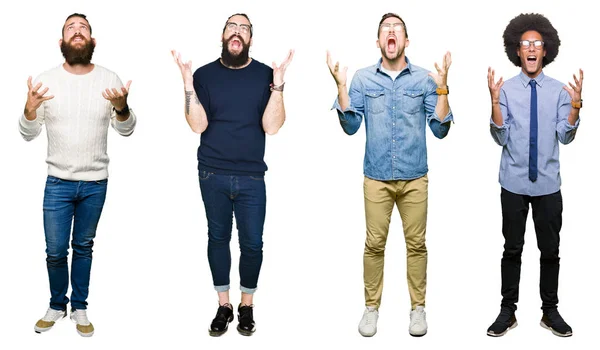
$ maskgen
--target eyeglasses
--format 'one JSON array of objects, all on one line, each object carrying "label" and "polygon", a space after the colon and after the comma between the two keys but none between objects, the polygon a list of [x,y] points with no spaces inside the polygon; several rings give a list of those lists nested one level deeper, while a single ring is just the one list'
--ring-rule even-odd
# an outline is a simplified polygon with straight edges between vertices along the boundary
[{"label": "eyeglasses", "polygon": [[226,27],[227,30],[230,31],[238,31],[238,27],[240,32],[244,34],[250,33],[251,29],[251,26],[246,24],[239,24],[232,22],[227,22]]},{"label": "eyeglasses", "polygon": [[384,23],[380,25],[380,28],[382,32],[388,32],[393,30],[394,31],[399,32],[403,31],[404,27],[404,24],[402,23]]},{"label": "eyeglasses", "polygon": [[536,49],[540,49],[543,47],[544,43],[542,40],[529,41],[527,40],[523,40],[519,42],[522,49],[523,48],[528,49],[532,44],[535,48]]}]

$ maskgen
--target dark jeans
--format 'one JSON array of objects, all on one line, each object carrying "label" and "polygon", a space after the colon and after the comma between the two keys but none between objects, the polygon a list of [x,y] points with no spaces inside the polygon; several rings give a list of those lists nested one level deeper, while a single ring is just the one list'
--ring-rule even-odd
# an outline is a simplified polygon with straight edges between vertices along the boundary
[{"label": "dark jeans", "polygon": [[201,171],[199,178],[202,197],[204,203],[208,225],[208,257],[215,289],[220,292],[229,290],[230,280],[231,259],[230,244],[232,229],[232,217],[235,213],[241,253],[239,267],[241,290],[245,293],[252,294],[256,289],[263,257],[262,249],[263,245],[262,238],[266,207],[266,193],[264,177],[220,175]]},{"label": "dark jeans", "polygon": [[521,261],[521,255],[523,250],[527,216],[530,203],[533,211],[533,218],[537,239],[537,244],[540,251],[540,294],[542,301],[542,310],[555,309],[558,302],[557,294],[559,271],[559,247],[560,239],[559,234],[562,224],[562,212],[563,206],[561,192],[540,196],[529,196],[512,193],[502,188],[501,197],[503,220],[503,233],[505,240],[503,257],[501,262],[502,284],[502,305],[515,310],[518,301]]},{"label": "dark jeans", "polygon": [[50,307],[56,310],[65,310],[70,299],[66,296],[69,284],[69,273],[67,259],[72,227],[73,229],[71,244],[73,252],[71,267],[71,308],[76,309],[86,309],[92,259],[92,249],[97,227],[105,200],[107,185],[107,180],[93,181],[67,181],[48,175],[45,190],[43,208],[44,227],[46,243],[47,265],[51,292]]}]

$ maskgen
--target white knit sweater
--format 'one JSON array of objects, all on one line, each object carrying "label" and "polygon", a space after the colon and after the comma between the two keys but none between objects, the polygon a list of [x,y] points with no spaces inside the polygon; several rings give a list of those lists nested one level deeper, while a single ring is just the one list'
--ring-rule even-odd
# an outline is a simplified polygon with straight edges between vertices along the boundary
[{"label": "white knit sweater", "polygon": [[39,82],[43,84],[39,91],[48,86],[49,90],[46,95],[54,95],[53,99],[43,102],[36,112],[37,116],[35,120],[29,121],[22,115],[19,122],[20,133],[26,141],[30,141],[37,137],[45,123],[48,137],[48,150],[47,154],[48,174],[65,180],[86,181],[102,180],[108,177],[107,133],[109,123],[121,136],[128,136],[133,133],[136,123],[136,117],[131,109],[129,118],[123,122],[118,121],[112,107],[111,103],[101,95],[106,88],[115,88],[119,90],[123,85],[118,76],[106,68],[96,65],[90,73],[79,75],[69,73],[61,65],[43,73],[35,79],[34,86]]}]

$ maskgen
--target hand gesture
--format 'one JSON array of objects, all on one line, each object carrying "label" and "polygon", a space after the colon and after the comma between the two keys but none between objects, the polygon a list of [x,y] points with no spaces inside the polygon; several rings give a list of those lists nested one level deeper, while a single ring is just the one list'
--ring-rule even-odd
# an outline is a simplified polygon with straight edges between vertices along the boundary
[{"label": "hand gesture", "polygon": [[272,63],[273,73],[273,84],[276,86],[280,85],[284,83],[284,75],[287,68],[291,62],[293,58],[294,54],[294,49],[290,50],[288,55],[286,59],[280,64],[282,65],[277,66],[275,62]]},{"label": "hand gesture", "polygon": [[573,74],[573,76],[575,84],[574,86],[570,81],[569,84],[570,88],[566,86],[562,87],[570,94],[572,100],[576,102],[577,102],[581,101],[581,97],[583,78],[583,71],[579,68],[579,72],[580,76],[578,80],[575,74]]},{"label": "hand gesture", "polygon": [[429,74],[434,80],[438,87],[443,88],[447,88],[447,75],[452,61],[450,52],[446,52],[443,58],[442,67],[440,68],[437,63],[438,62],[434,63],[437,73],[430,72]]},{"label": "hand gesture", "polygon": [[39,90],[43,83],[39,82],[34,86],[32,86],[32,77],[30,76],[27,81],[28,88],[28,92],[27,99],[24,112],[26,115],[31,113],[35,111],[40,107],[43,102],[54,98],[54,95],[43,96],[48,92],[49,88],[47,87],[40,91]]},{"label": "hand gesture", "polygon": [[347,73],[348,67],[344,67],[341,71],[340,68],[339,61],[334,64],[336,65],[334,65],[329,51],[327,51],[327,62],[330,72],[332,75],[338,86],[345,86],[347,81]]},{"label": "hand gesture", "polygon": [[191,60],[188,61],[184,63],[184,62],[181,57],[181,54],[176,52],[175,50],[171,50],[175,63],[177,64],[181,72],[184,82],[185,83],[193,83],[192,64]]},{"label": "hand gesture", "polygon": [[496,83],[495,80],[495,71],[490,67],[488,67],[488,76],[487,74],[488,81],[488,85],[490,92],[492,103],[499,103],[501,87],[502,87],[504,82],[502,76]]},{"label": "hand gesture", "polygon": [[103,97],[111,102],[111,103],[117,111],[122,111],[127,105],[127,98],[130,86],[132,81],[130,79],[124,88],[122,86],[119,92],[116,88],[110,89],[107,88],[106,90],[102,92]]}]

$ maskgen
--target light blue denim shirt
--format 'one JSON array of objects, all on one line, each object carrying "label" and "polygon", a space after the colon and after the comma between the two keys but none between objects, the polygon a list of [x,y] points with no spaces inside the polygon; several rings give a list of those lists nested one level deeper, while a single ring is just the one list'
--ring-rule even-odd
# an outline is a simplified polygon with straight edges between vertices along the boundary
[{"label": "light blue denim shirt", "polygon": [[559,141],[564,144],[568,144],[574,139],[579,123],[579,119],[574,126],[567,121],[571,110],[571,97],[563,88],[564,84],[541,73],[535,78],[536,82],[538,117],[538,176],[535,182],[530,181],[528,173],[529,165],[530,100],[531,96],[530,78],[522,72],[520,74],[506,81],[501,89],[499,101],[503,119],[503,126],[498,126],[490,119],[490,128],[491,134],[496,143],[503,146],[499,174],[499,181],[502,187],[511,192],[522,195],[535,196],[551,194],[560,190]]},{"label": "light blue denim shirt", "polygon": [[434,80],[428,75],[429,71],[414,65],[406,58],[407,65],[394,80],[387,74],[381,70],[382,59],[375,65],[358,70],[353,77],[349,91],[350,104],[346,110],[342,111],[337,98],[332,108],[337,110],[341,126],[347,134],[352,135],[358,131],[364,116],[366,132],[366,144],[364,162],[364,175],[372,179],[385,181],[390,180],[407,180],[423,177],[428,171],[425,129],[427,122],[436,138],[444,138],[448,133],[453,116],[450,110],[442,123],[435,111],[438,97]]}]

